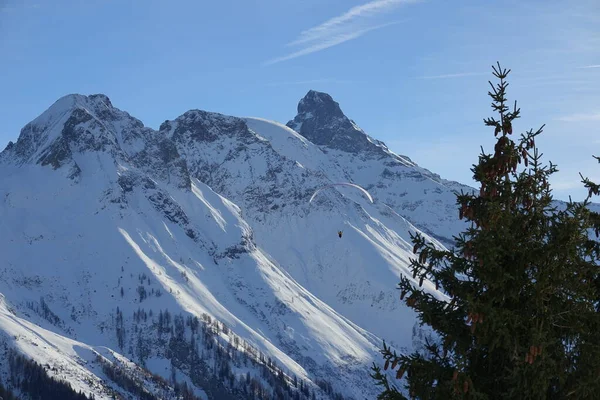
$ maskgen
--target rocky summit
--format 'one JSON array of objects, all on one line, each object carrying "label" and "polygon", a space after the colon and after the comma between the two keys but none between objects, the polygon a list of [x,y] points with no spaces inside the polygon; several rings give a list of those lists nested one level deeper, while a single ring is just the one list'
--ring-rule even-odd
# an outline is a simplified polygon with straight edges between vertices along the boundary
[{"label": "rocky summit", "polygon": [[384,144],[370,137],[343,113],[338,103],[328,94],[311,90],[306,95],[298,104],[298,114],[294,119],[288,122],[287,126],[295,130],[314,144],[355,154],[368,153],[385,156],[387,148]]},{"label": "rocky summit", "polygon": [[[104,95],[66,95],[22,129],[17,141],[8,145],[0,155],[0,360],[20,354],[39,363],[51,376],[96,399],[127,398],[164,399],[186,398],[217,399],[372,399],[377,391],[368,375],[384,339],[400,352],[420,347],[428,334],[416,326],[415,315],[399,301],[395,285],[402,274],[408,274],[412,248],[409,235],[419,231],[439,247],[452,246],[452,237],[465,227],[456,210],[455,191],[473,189],[444,179],[391,150],[358,127],[328,94],[310,90],[298,105],[298,114],[286,125],[259,118],[241,118],[193,109],[153,130],[117,107]],[[367,189],[374,199],[372,204],[353,188],[337,187],[323,191],[309,204],[313,191],[332,182],[353,182]],[[0,363],[0,382],[8,379],[16,363]],[[426,281],[424,287],[434,296],[445,297]]]}]

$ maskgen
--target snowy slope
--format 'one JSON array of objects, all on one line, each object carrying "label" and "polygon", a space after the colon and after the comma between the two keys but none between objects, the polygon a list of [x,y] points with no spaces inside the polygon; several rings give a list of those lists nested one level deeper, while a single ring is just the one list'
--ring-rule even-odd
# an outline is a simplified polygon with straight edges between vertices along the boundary
[{"label": "snowy slope", "polygon": [[[189,204],[190,225],[198,228],[197,240],[192,240],[181,227],[166,220],[165,216],[155,210],[143,190],[134,190],[127,213],[119,217],[117,212],[110,216],[97,199],[103,194],[91,185],[72,185],[65,180],[50,179],[52,171],[33,166],[28,174],[11,175],[30,182],[45,182],[8,193],[5,187],[15,183],[3,175],[1,195],[5,199],[1,237],[11,237],[10,245],[2,250],[2,291],[13,307],[26,309],[27,302],[38,302],[41,296],[61,321],[59,327],[45,326],[84,342],[114,348],[114,336],[101,333],[98,328],[109,324],[117,307],[126,315],[131,314],[141,306],[145,309],[170,309],[174,312],[185,311],[198,315],[206,313],[225,323],[242,338],[252,343],[298,377],[306,377],[305,369],[286,354],[306,347],[303,357],[310,357],[318,364],[349,365],[362,364],[372,356],[377,340],[341,317],[270,263],[264,254],[250,243],[240,244],[250,233],[248,227],[239,217],[235,206],[198,182],[193,182],[191,193],[179,193],[181,204]],[[139,301],[136,292],[138,277],[145,274],[164,295]],[[231,249],[242,252],[237,259],[225,255]],[[14,235],[20,225],[24,227],[22,235]],[[51,198],[60,193],[59,202]],[[124,297],[120,296],[120,287],[124,288]]]},{"label": "snowy slope", "polygon": [[[441,179],[440,176],[416,165],[409,157],[396,154],[388,149],[384,143],[373,138],[366,133],[342,112],[340,105],[327,94],[311,90],[298,104],[298,113],[287,125],[312,142],[322,151],[327,154],[327,158],[320,163],[320,167],[328,171],[341,168],[343,172],[340,178],[350,179],[366,188],[382,202],[388,205],[421,229],[428,231],[450,246],[453,242],[452,236],[465,227],[456,217],[455,192],[462,190],[469,191],[474,189],[461,184]],[[276,136],[277,132],[272,132],[271,136]]]},{"label": "snowy slope", "polygon": [[[323,381],[348,398],[372,398],[376,391],[367,375],[383,339],[407,350],[413,346],[414,314],[399,303],[395,284],[406,271],[411,251],[409,233],[424,229],[443,239],[440,246],[459,230],[452,192],[454,186],[415,165],[408,158],[392,154],[382,142],[356,135],[359,148],[347,142],[341,149],[309,141],[299,125],[297,132],[281,124],[258,119],[242,119],[193,109],[154,131],[126,113],[113,107],[106,95],[72,95],[61,99],[22,130],[19,140],[0,153],[0,328],[2,341],[42,363],[58,363],[63,367],[54,373],[102,399],[113,391],[126,393],[102,371],[101,362],[124,364],[142,385],[152,379],[128,359],[167,379],[173,374],[193,386],[199,397],[218,398],[213,383],[199,380],[185,343],[196,343],[217,381],[229,373],[241,381],[221,383],[227,389],[239,389],[248,373],[276,396],[277,385],[269,376],[301,379],[320,398],[332,397]],[[309,206],[308,199],[316,187],[336,180],[350,180],[367,187],[376,200],[372,205],[355,191],[344,188],[325,191]],[[170,330],[161,331],[163,311],[186,318],[196,316],[204,323],[200,332],[187,323],[180,333],[174,320]],[[213,367],[225,357],[231,365],[230,370]],[[155,393],[171,393],[164,383]],[[310,115],[326,118],[315,108]],[[213,342],[227,354],[215,352]],[[335,121],[346,118],[335,111]],[[343,229],[343,240],[334,234]],[[425,286],[439,297],[432,285]],[[336,127],[330,120],[324,126]]]},{"label": "snowy slope", "polygon": [[[316,188],[335,180],[353,180],[349,166],[336,159],[330,161],[322,150],[290,129],[275,123],[248,118],[244,119],[213,114],[196,110],[161,125],[161,131],[175,142],[180,154],[186,160],[190,173],[240,206],[248,223],[252,227],[257,244],[266,250],[280,267],[288,271],[297,281],[340,313],[362,327],[400,346],[410,346],[412,326],[402,314],[412,321],[413,316],[398,303],[396,287],[389,282],[397,282],[401,273],[406,271],[411,248],[409,233],[417,231],[406,219],[384,203],[367,204],[355,191],[342,189],[325,192],[309,206],[307,201]],[[380,163],[366,161],[367,167],[376,170]],[[339,229],[346,232],[343,241],[339,241],[336,234]],[[448,197],[454,195],[446,188]]]},{"label": "snowy slope", "polygon": [[456,215],[455,192],[462,190],[469,191],[474,189],[467,186],[443,180],[438,176],[414,164],[408,157],[396,155],[381,144],[372,145],[382,153],[371,154],[366,152],[349,152],[323,146],[317,146],[290,128],[281,124],[257,118],[246,118],[247,125],[259,135],[267,139],[280,154],[288,158],[296,160],[304,167],[321,172],[333,181],[352,181],[367,189],[373,196],[416,225],[439,238],[446,245],[452,245],[452,237],[463,229],[463,225]]}]

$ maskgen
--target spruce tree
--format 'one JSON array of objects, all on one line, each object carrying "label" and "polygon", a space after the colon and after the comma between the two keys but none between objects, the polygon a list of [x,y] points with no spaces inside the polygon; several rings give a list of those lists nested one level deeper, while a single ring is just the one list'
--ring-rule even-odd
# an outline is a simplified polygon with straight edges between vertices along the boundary
[{"label": "spruce tree", "polygon": [[[598,243],[588,237],[594,216],[587,208],[587,201],[559,206],[553,199],[548,179],[557,170],[554,164],[544,165],[535,142],[543,128],[528,131],[515,138],[512,124],[521,115],[516,103],[510,109],[506,95],[508,71],[499,65],[492,72],[499,82],[491,85],[492,108],[499,117],[485,119],[484,124],[492,129],[497,140],[492,154],[481,152],[478,163],[472,167],[473,177],[481,185],[478,192],[457,194],[459,217],[469,223],[468,229],[455,238],[455,248],[449,251],[435,247],[420,235],[411,235],[417,259],[411,259],[412,278],[403,276],[399,285],[401,299],[417,313],[420,324],[433,328],[435,339],[426,343],[426,353],[397,354],[384,344],[382,352],[387,374],[374,364],[372,377],[383,387],[379,399],[406,399],[396,385],[401,377],[410,399],[600,399],[600,333],[598,255]],[[421,288],[426,278],[447,295],[440,299]],[[396,379],[388,377],[390,370]],[[600,217],[597,228],[600,233]]]}]

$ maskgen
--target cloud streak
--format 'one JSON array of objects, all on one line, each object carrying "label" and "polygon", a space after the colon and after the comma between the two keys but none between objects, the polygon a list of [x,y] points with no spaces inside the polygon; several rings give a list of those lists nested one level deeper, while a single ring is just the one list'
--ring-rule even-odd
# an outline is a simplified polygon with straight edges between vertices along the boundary
[{"label": "cloud streak", "polygon": [[301,47],[300,49],[287,55],[271,59],[262,65],[270,65],[314,53],[343,43],[360,37],[372,31],[384,28],[393,25],[398,24],[400,21],[383,24],[366,26],[364,21],[369,18],[387,13],[402,5],[419,2],[422,0],[374,0],[365,4],[353,7],[341,15],[332,18],[316,26],[301,32],[298,38],[286,44],[286,47]]},{"label": "cloud streak", "polygon": [[426,76],[422,76],[416,78],[418,79],[445,79],[456,78],[472,76],[476,76],[489,75],[489,73],[485,72],[467,72],[465,73],[460,73],[446,74],[440,75]]},{"label": "cloud streak", "polygon": [[360,19],[367,17],[372,16],[390,11],[394,8],[402,4],[413,3],[419,0],[375,0],[360,6],[353,7],[342,15],[332,18],[325,22],[317,26],[304,31],[300,33],[300,37],[287,45],[290,46],[302,44],[313,41],[319,40],[330,35],[330,33],[344,28]]},{"label": "cloud streak", "polygon": [[400,23],[398,21],[389,23],[378,25],[362,29],[356,31],[337,34],[330,37],[323,38],[311,45],[302,49],[284,56],[270,60],[264,63],[264,65],[270,65],[299,57],[320,51],[360,37],[369,32]]},{"label": "cloud streak", "polygon": [[9,5],[0,5],[0,12],[11,12],[16,11],[20,9],[37,9],[41,7],[40,4],[36,3],[31,3],[29,4]]},{"label": "cloud streak", "polygon": [[317,79],[297,81],[291,81],[275,82],[267,83],[266,86],[271,86],[275,87],[284,86],[303,85],[322,84],[326,83],[339,84],[353,84],[358,82],[356,81],[324,78],[322,79]]},{"label": "cloud streak", "polygon": [[568,122],[579,122],[596,121],[600,121],[600,112],[596,112],[598,113],[579,113],[565,116],[558,118],[559,121]]},{"label": "cloud streak", "polygon": [[598,65],[590,65],[578,67],[578,69],[585,69],[600,68],[600,64],[596,64]]}]

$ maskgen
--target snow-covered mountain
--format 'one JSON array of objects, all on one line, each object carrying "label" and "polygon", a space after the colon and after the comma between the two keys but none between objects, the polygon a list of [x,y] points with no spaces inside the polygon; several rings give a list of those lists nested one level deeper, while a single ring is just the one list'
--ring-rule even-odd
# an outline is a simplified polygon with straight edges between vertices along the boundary
[{"label": "snow-covered mountain", "polygon": [[[68,95],[24,127],[17,141],[0,153],[0,343],[0,360],[14,350],[47,366],[47,373],[101,399],[119,396],[174,398],[183,381],[198,398],[251,398],[250,390],[256,398],[373,398],[377,391],[368,375],[384,338],[400,351],[418,346],[423,333],[414,334],[415,316],[399,302],[396,287],[400,275],[407,272],[412,247],[408,233],[420,231],[440,246],[448,246],[463,226],[457,215],[454,191],[473,189],[441,179],[362,131],[328,94],[311,91],[299,102],[297,116],[286,125],[257,118],[238,118],[193,109],[154,130],[113,105],[106,95]],[[339,188],[324,191],[309,205],[308,200],[316,188],[335,181],[352,181],[368,189],[374,199],[372,205],[354,189]],[[8,363],[0,363],[0,381],[8,382],[11,372]],[[426,287],[436,296],[444,296],[427,283]]]}]

